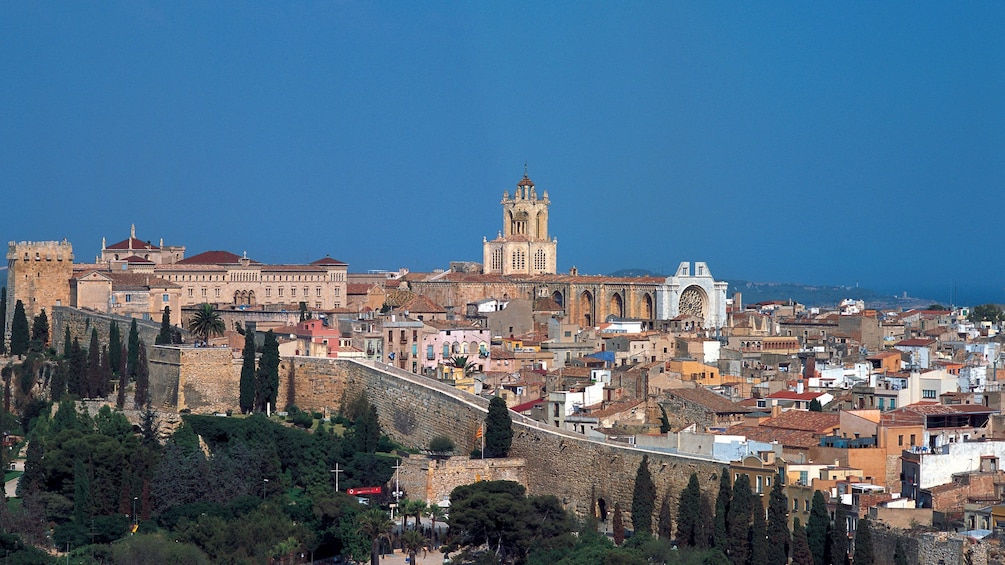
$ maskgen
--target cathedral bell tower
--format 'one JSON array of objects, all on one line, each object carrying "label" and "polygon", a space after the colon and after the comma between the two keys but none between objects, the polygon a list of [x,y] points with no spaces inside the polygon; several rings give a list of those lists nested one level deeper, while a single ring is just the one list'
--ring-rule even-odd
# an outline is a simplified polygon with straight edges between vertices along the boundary
[{"label": "cathedral bell tower", "polygon": [[548,192],[544,191],[539,199],[535,185],[525,172],[523,178],[519,181],[512,198],[508,191],[504,191],[501,203],[503,210],[503,228],[496,239],[489,241],[483,238],[483,272],[487,274],[517,275],[554,274],[556,270],[557,239],[549,239],[548,230],[548,218],[550,202]]}]

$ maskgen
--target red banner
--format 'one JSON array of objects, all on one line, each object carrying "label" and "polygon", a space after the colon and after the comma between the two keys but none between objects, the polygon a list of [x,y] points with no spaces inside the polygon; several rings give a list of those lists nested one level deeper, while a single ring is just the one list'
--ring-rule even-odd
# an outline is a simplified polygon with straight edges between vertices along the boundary
[{"label": "red banner", "polygon": [[381,494],[383,488],[379,486],[374,487],[368,487],[350,488],[346,490],[347,494],[352,495],[360,495]]}]

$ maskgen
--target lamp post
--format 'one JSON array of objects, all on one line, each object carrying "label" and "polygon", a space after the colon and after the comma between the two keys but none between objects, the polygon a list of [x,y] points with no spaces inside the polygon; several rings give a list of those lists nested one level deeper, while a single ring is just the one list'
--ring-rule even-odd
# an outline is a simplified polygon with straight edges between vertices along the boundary
[{"label": "lamp post", "polygon": [[134,527],[138,523],[137,519],[136,506],[138,498],[139,497],[133,497],[132,503],[133,523]]},{"label": "lamp post", "polygon": [[262,498],[264,502],[266,495],[266,487],[269,481],[269,479],[265,478],[263,478],[263,493]]}]

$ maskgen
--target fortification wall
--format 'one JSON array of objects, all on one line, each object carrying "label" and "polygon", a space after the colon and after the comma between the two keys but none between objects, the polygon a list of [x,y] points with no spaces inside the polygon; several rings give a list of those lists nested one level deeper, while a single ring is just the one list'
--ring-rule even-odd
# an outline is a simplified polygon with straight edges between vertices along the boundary
[{"label": "fortification wall", "polygon": [[71,244],[65,240],[60,242],[53,241],[33,242],[29,241],[9,242],[7,256],[8,272],[6,281],[8,301],[6,318],[4,322],[4,337],[9,332],[16,302],[21,299],[30,326],[34,317],[44,308],[52,318],[52,310],[56,305],[70,305],[70,292],[69,281],[72,275],[73,253]]},{"label": "fortification wall", "polygon": [[487,459],[472,459],[462,456],[457,456],[445,459],[435,459],[422,456],[403,457],[399,480],[399,486],[408,498],[420,499],[432,504],[448,499],[451,492],[455,487],[485,480],[511,480],[527,485],[526,461],[519,458]]},{"label": "fortification wall", "polygon": [[[123,345],[127,343],[132,318],[120,316],[65,306],[57,306],[52,309],[50,323],[50,342],[61,354],[64,343],[65,329],[69,325],[71,333],[71,338],[77,338],[83,347],[87,348],[90,338],[91,328],[98,328],[99,343],[106,344],[108,340],[110,325],[114,322],[118,324]],[[153,345],[160,330],[160,323],[136,318],[139,337],[147,346],[149,355],[151,346]]]},{"label": "fortification wall", "polygon": [[[648,454],[650,470],[657,487],[659,501],[669,492],[674,507],[691,473],[696,472],[703,490],[711,496],[717,486],[721,463],[704,459],[659,453],[589,440],[580,435],[550,427],[513,413],[514,439],[510,455],[526,462],[526,484],[530,494],[556,494],[569,509],[582,516],[589,514],[598,499],[603,499],[609,510],[617,503],[629,510],[636,472],[643,456]],[[364,391],[376,407],[383,429],[398,442],[410,447],[424,448],[433,437],[443,435],[452,438],[461,453],[476,447],[475,433],[487,413],[487,401],[424,377],[373,362],[294,358],[295,402],[300,408],[319,411],[337,410],[343,400]],[[285,397],[291,359],[284,359],[280,371],[280,403]]]},{"label": "fortification wall", "polygon": [[231,349],[226,347],[200,347],[168,345],[148,347],[148,365],[150,373],[150,386],[151,402],[157,407],[171,407],[178,411],[187,409],[197,413],[210,413],[225,412],[229,409],[237,410],[239,406],[239,386],[241,366],[241,358],[235,358]]}]

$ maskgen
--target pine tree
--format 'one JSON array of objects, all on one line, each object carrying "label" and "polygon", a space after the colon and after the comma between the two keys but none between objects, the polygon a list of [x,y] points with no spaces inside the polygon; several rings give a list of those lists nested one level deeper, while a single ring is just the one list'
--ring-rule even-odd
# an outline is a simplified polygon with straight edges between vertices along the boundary
[{"label": "pine tree", "polygon": [[727,550],[727,536],[726,519],[732,495],[732,488],[730,480],[730,473],[728,467],[724,467],[720,475],[720,484],[715,507],[713,539],[713,547],[721,551],[725,554]]},{"label": "pine tree", "polygon": [[730,506],[727,516],[727,526],[728,536],[727,540],[728,556],[733,565],[746,565],[750,552],[749,544],[752,509],[752,494],[748,475],[742,473],[734,482]]},{"label": "pine tree", "polygon": [[71,347],[72,343],[69,324],[65,325],[64,342],[63,354],[64,358],[69,359],[70,355]]},{"label": "pine tree", "polygon": [[155,340],[155,345],[164,345],[171,344],[173,332],[170,321],[170,307],[165,305],[162,316],[160,331]]},{"label": "pine tree", "polygon": [[696,473],[692,473],[687,486],[681,493],[678,508],[677,526],[678,540],[683,546],[697,547],[696,531],[700,517],[701,494],[698,479]]},{"label": "pine tree", "polygon": [[821,402],[817,398],[813,398],[810,402],[808,406],[808,411],[815,412],[822,412],[823,408]]},{"label": "pine tree", "polygon": [[0,356],[6,355],[7,351],[6,338],[5,332],[6,326],[7,302],[7,291],[6,286],[0,287]]},{"label": "pine tree", "polygon": [[90,342],[87,355],[86,386],[85,398],[91,398],[100,397],[102,387],[101,383],[102,375],[100,355],[100,350],[97,329],[92,327]]},{"label": "pine tree", "polygon": [[835,513],[834,523],[831,529],[830,540],[831,551],[830,560],[831,565],[848,565],[848,542],[847,521],[846,512],[842,504],[838,504]]},{"label": "pine tree", "polygon": [[624,542],[625,536],[625,532],[621,508],[619,503],[615,503],[612,521],[613,537],[615,544],[619,546]]},{"label": "pine tree", "polygon": [[875,562],[870,520],[866,517],[858,521],[858,527],[855,534],[854,545],[854,553],[853,560],[854,565],[874,565]]},{"label": "pine tree", "polygon": [[10,353],[13,356],[21,356],[28,352],[30,337],[28,321],[22,301],[18,300],[15,305],[14,315],[11,322]]},{"label": "pine tree", "polygon": [[657,533],[659,538],[666,539],[672,539],[672,523],[671,498],[669,491],[664,496],[661,503],[658,518]]},{"label": "pine tree", "polygon": [[508,457],[513,438],[512,421],[505,400],[498,396],[492,398],[489,403],[488,412],[485,423],[484,437],[486,457]]},{"label": "pine tree", "polygon": [[273,331],[269,330],[265,335],[262,354],[259,360],[259,367],[256,376],[256,403],[260,412],[266,412],[268,406],[275,407],[278,393],[280,356],[278,342]]},{"label": "pine tree", "polygon": [[816,490],[813,496],[810,514],[807,520],[806,532],[808,544],[813,555],[814,565],[826,565],[826,555],[828,539],[829,514],[826,507],[826,503],[822,491]]},{"label": "pine tree", "polygon": [[45,348],[49,340],[49,323],[45,309],[42,309],[38,316],[35,317],[31,329],[31,338],[29,344],[29,350],[37,352],[42,352]]},{"label": "pine tree", "polygon": [[751,552],[749,560],[749,565],[767,565],[771,564],[766,531],[765,512],[760,495],[754,494],[751,499],[752,512],[751,533]]},{"label": "pine tree", "polygon": [[149,371],[147,354],[145,344],[141,341],[139,345],[138,356],[135,375],[134,404],[137,409],[141,406],[150,405],[149,390]]},{"label": "pine tree", "polygon": [[255,391],[256,387],[255,368],[255,343],[254,332],[248,330],[245,334],[245,341],[242,355],[243,359],[242,369],[239,384],[239,407],[242,413],[246,414],[251,412],[255,406]]},{"label": "pine tree", "polygon": [[128,338],[127,361],[127,369],[129,378],[135,380],[139,356],[139,348],[140,340],[137,325],[135,317],[131,322]]},{"label": "pine tree", "polygon": [[652,535],[652,518],[657,497],[656,488],[648,467],[648,455],[644,455],[638,467],[634,487],[631,510],[632,524],[635,532]]},{"label": "pine tree", "polygon": [[783,492],[781,474],[775,478],[769,498],[767,528],[768,550],[768,563],[785,565],[787,559],[790,542],[790,533],[788,527],[788,502]]},{"label": "pine tree", "polygon": [[109,340],[108,349],[109,353],[111,370],[114,375],[120,375],[120,368],[122,364],[122,344],[120,328],[116,322],[111,322],[109,329]]},{"label": "pine tree", "polygon": [[805,530],[802,526],[798,518],[794,518],[791,565],[813,565],[813,557],[808,544]]}]

